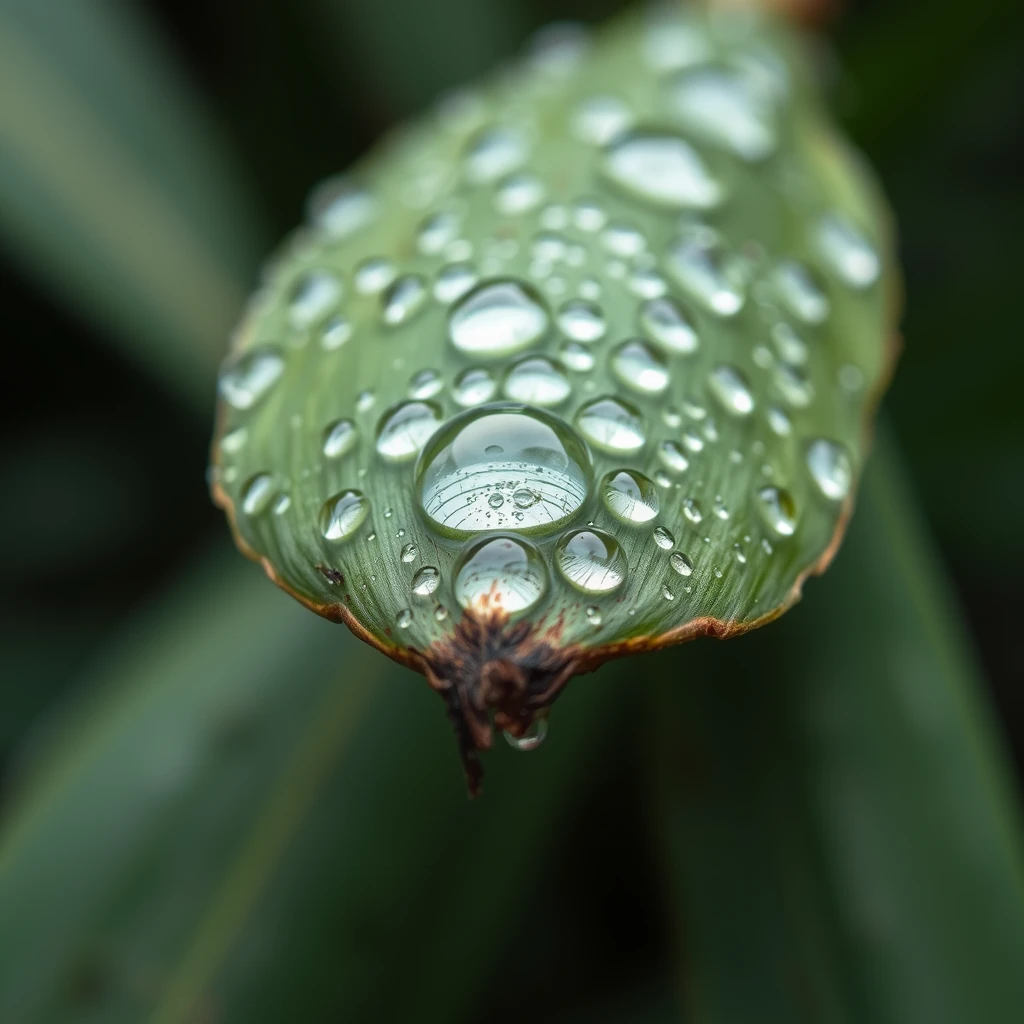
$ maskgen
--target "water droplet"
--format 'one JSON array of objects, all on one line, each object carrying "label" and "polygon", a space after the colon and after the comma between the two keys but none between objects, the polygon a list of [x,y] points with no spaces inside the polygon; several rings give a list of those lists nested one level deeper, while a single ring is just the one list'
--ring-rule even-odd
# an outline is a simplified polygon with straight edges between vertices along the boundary
[{"label": "water droplet", "polygon": [[672,554],[669,559],[670,566],[678,573],[682,576],[689,577],[693,571],[693,565],[690,559],[684,553],[677,551]]},{"label": "water droplet", "polygon": [[686,519],[693,525],[698,525],[704,520],[703,512],[699,501],[693,498],[686,498],[683,503],[683,513]]},{"label": "water droplet", "polygon": [[689,467],[689,461],[681,449],[674,441],[666,440],[661,443],[658,448],[658,455],[663,464],[669,469],[677,473],[685,472]]},{"label": "water droplet", "polygon": [[748,161],[762,160],[777,147],[775,116],[767,91],[756,88],[753,82],[733,69],[705,65],[685,70],[676,77],[669,89],[669,100],[676,117],[690,131]]},{"label": "water droplet", "polygon": [[534,209],[545,200],[545,186],[541,179],[532,175],[520,174],[508,177],[500,185],[495,194],[495,205],[500,213],[510,216],[521,215]]},{"label": "water droplet", "polygon": [[675,544],[675,539],[672,533],[666,527],[660,526],[655,528],[652,535],[655,542],[658,547],[664,550],[670,550]]},{"label": "water droplet", "polygon": [[712,508],[714,515],[721,520],[728,520],[730,517],[729,509],[720,495],[715,498]]},{"label": "water droplet", "polygon": [[634,119],[631,109],[618,97],[606,95],[596,95],[583,100],[577,107],[571,119],[571,125],[574,135],[582,141],[596,145],[603,146],[610,142],[614,137],[630,127]]},{"label": "water droplet", "polygon": [[681,137],[665,133],[637,132],[619,136],[605,150],[603,169],[610,180],[635,197],[656,205],[672,208],[710,209],[718,205],[724,197],[722,185],[711,173],[697,150]]},{"label": "water droplet", "polygon": [[778,436],[782,437],[789,436],[792,431],[792,424],[790,419],[783,409],[773,405],[768,411],[767,415],[769,426]]},{"label": "water droplet", "polygon": [[411,563],[416,557],[418,553],[418,547],[412,542],[405,544],[401,550],[401,559],[403,563]]},{"label": "water droplet", "polygon": [[467,151],[464,164],[466,177],[470,183],[478,185],[496,181],[519,168],[526,161],[529,151],[527,140],[520,130],[510,127],[497,127],[484,130],[471,143]]},{"label": "water droplet", "polygon": [[408,609],[402,609],[398,614],[396,618],[396,623],[399,629],[406,629],[411,626],[413,619],[412,612]]},{"label": "water droplet", "polygon": [[811,270],[803,264],[793,260],[785,260],[777,266],[774,277],[775,289],[781,301],[792,314],[808,324],[820,324],[827,319],[830,308],[829,300]]},{"label": "water droplet", "polygon": [[614,537],[604,531],[593,529],[581,529],[564,534],[557,543],[554,558],[556,566],[566,581],[586,594],[599,594],[610,593],[622,585],[626,578],[627,564],[623,550]]},{"label": "water droplet", "polygon": [[639,321],[640,327],[646,336],[670,352],[680,354],[689,354],[697,350],[699,343],[699,338],[691,319],[675,299],[665,297],[659,297],[645,303],[641,307]]},{"label": "water droplet", "polygon": [[662,590],[662,596],[664,600],[669,601],[675,601],[675,596],[671,589],[667,585],[663,585]]},{"label": "water droplet", "polygon": [[426,284],[423,278],[417,275],[407,275],[397,279],[386,291],[382,298],[382,313],[385,324],[395,326],[408,321],[423,305],[427,296]]},{"label": "water droplet", "polygon": [[878,254],[866,236],[841,213],[832,213],[824,216],[819,220],[816,230],[816,242],[820,254],[837,275],[849,286],[856,289],[866,289],[878,279],[881,269],[881,262]]},{"label": "water droplet", "polygon": [[603,396],[587,403],[578,410],[576,417],[576,425],[587,440],[599,449],[614,454],[638,452],[646,442],[642,418],[638,410],[627,403],[611,396]]},{"label": "water droplet", "polygon": [[518,537],[498,536],[480,539],[469,545],[457,561],[454,579],[454,595],[460,606],[480,612],[499,611],[510,615],[527,611],[536,605],[547,590],[548,578],[542,557],[537,549],[527,541]]},{"label": "water droplet", "polygon": [[565,303],[558,312],[557,321],[560,330],[569,338],[578,342],[591,343],[603,337],[607,327],[603,312],[599,306],[586,300],[574,299]]},{"label": "water droplet", "polygon": [[699,453],[704,449],[705,443],[702,437],[692,428],[688,428],[682,435],[683,444],[691,453]]},{"label": "water droplet", "polygon": [[420,568],[415,572],[411,582],[411,589],[414,595],[422,597],[431,595],[438,589],[440,582],[440,572],[436,567],[427,565]]},{"label": "water droplet", "polygon": [[328,541],[345,541],[352,537],[368,516],[369,508],[369,501],[360,491],[348,489],[334,495],[323,505],[320,518],[322,535]]},{"label": "water droplet", "polygon": [[[551,530],[576,512],[585,501],[589,491],[590,457],[585,445],[567,424],[543,410],[509,404],[497,404],[456,415],[435,437],[422,454],[416,472],[416,486],[426,517],[441,529],[462,536],[478,532],[508,529]],[[524,506],[514,496],[523,489],[538,494],[538,501]],[[496,494],[503,500],[497,509],[489,501]]]},{"label": "water droplet", "polygon": [[529,286],[515,280],[493,280],[479,285],[462,298],[450,314],[449,334],[454,347],[465,354],[492,357],[504,356],[521,350],[535,343],[543,336],[549,325],[549,316],[539,295]]},{"label": "water droplet", "polygon": [[790,325],[784,322],[778,322],[772,329],[771,334],[780,358],[785,362],[794,365],[802,365],[806,363],[809,355],[808,347],[805,341],[799,337]]},{"label": "water droplet", "polygon": [[344,178],[334,178],[326,181],[313,190],[308,203],[310,218],[326,232],[336,238],[348,237],[375,217],[378,205],[371,194]]},{"label": "water droplet", "polygon": [[346,454],[354,448],[358,439],[358,430],[351,419],[342,419],[329,424],[324,433],[323,454],[329,458],[340,458]]},{"label": "water droplet", "polygon": [[453,397],[458,404],[467,407],[479,405],[489,401],[494,397],[497,391],[497,382],[490,372],[482,368],[469,368],[461,373],[456,379],[453,390]]},{"label": "water droplet", "polygon": [[277,515],[282,515],[286,513],[291,506],[291,497],[286,493],[279,492],[277,495],[273,505],[273,512]]},{"label": "water droplet", "polygon": [[600,494],[602,501],[609,512],[622,522],[629,523],[641,523],[650,521],[657,516],[660,508],[660,500],[654,483],[640,472],[630,469],[613,470],[605,475],[601,482]]},{"label": "water droplet", "polygon": [[594,368],[595,362],[595,357],[593,352],[578,342],[571,341],[563,344],[559,351],[559,359],[567,369],[578,372],[587,372]]},{"label": "water droplet", "polygon": [[437,622],[444,622],[448,617],[448,609],[439,603],[434,610],[434,617]]},{"label": "water droplet", "polygon": [[425,369],[414,374],[409,383],[408,394],[411,399],[424,400],[435,396],[443,390],[444,385],[443,378],[435,369]]},{"label": "water droplet", "polygon": [[222,452],[233,455],[238,453],[244,448],[248,441],[249,435],[248,427],[238,427],[223,436],[220,441],[220,448]]},{"label": "water droplet", "polygon": [[668,289],[668,285],[665,279],[655,270],[642,267],[635,267],[630,273],[627,283],[630,291],[636,296],[646,299],[655,299],[664,295]]},{"label": "water droplet", "polygon": [[409,401],[393,406],[385,412],[378,423],[376,435],[376,450],[386,460],[394,462],[406,461],[414,457],[421,449],[440,424],[442,416],[440,408],[432,403],[420,401]]},{"label": "water droplet", "polygon": [[335,275],[325,270],[311,270],[302,275],[293,287],[289,303],[289,321],[297,329],[305,329],[322,319],[340,300],[342,293],[341,283]]},{"label": "water droplet", "polygon": [[816,439],[809,446],[807,452],[807,464],[814,482],[825,497],[834,501],[841,501],[849,494],[853,478],[852,460],[846,448],[835,442],[824,439]]},{"label": "water droplet", "polygon": [[683,233],[670,247],[666,266],[680,284],[689,294],[712,312],[722,316],[734,316],[745,303],[745,274],[739,262],[733,258],[715,232],[706,228],[698,228]]},{"label": "water droplet", "polygon": [[576,227],[582,231],[592,233],[601,230],[607,222],[607,213],[597,199],[584,198],[576,201],[573,205],[572,212],[573,222]]},{"label": "water droplet", "polygon": [[586,608],[585,611],[586,616],[589,623],[594,626],[600,626],[603,620],[600,610],[596,606],[592,605]]},{"label": "water droplet", "polygon": [[787,364],[779,364],[774,371],[772,379],[776,388],[783,398],[791,407],[799,409],[806,408],[810,403],[813,397],[813,390],[809,380],[802,371]]},{"label": "water droplet", "polygon": [[395,278],[397,271],[394,265],[387,259],[383,257],[372,257],[359,264],[355,270],[354,281],[357,291],[363,294],[377,294],[389,286]]},{"label": "water droplet", "polygon": [[478,278],[477,272],[471,264],[463,262],[449,263],[440,270],[434,286],[434,296],[440,302],[448,304],[457,300],[467,293],[476,285]]},{"label": "water droplet", "polygon": [[520,737],[516,737],[507,731],[503,731],[503,735],[510,746],[521,752],[529,752],[538,748],[547,736],[548,730],[548,724],[546,718],[536,718]]},{"label": "water droplet", "polygon": [[239,410],[251,409],[268,394],[284,372],[285,362],[277,349],[269,346],[252,349],[229,359],[221,373],[218,384],[219,393],[230,405]]},{"label": "water droplet", "polygon": [[659,394],[667,388],[670,380],[668,367],[662,355],[641,339],[633,339],[623,343],[614,351],[611,361],[611,367],[615,375],[622,383],[639,392],[646,394]]},{"label": "water droplet", "polygon": [[460,229],[460,222],[458,217],[450,211],[442,211],[429,217],[421,224],[417,237],[417,247],[421,253],[430,255],[440,253],[452,241],[457,237]]},{"label": "water droplet", "polygon": [[781,536],[791,536],[795,531],[797,523],[797,511],[795,501],[789,492],[784,489],[773,486],[767,486],[761,488],[757,493],[759,510],[764,520],[771,529]]},{"label": "water droplet", "polygon": [[513,366],[506,377],[504,384],[504,393],[507,398],[524,403],[546,407],[558,405],[568,397],[571,391],[569,379],[547,358],[538,356],[525,358]]},{"label": "water droplet", "polygon": [[628,258],[633,258],[643,252],[647,244],[646,238],[639,230],[632,226],[621,222],[616,222],[609,225],[600,238],[606,250],[617,256]]},{"label": "water droplet", "polygon": [[273,479],[268,473],[261,473],[252,477],[244,488],[242,500],[242,508],[246,515],[253,517],[259,515],[267,509],[274,494],[274,484]]},{"label": "water droplet", "polygon": [[334,351],[340,347],[352,337],[353,330],[351,322],[345,317],[341,315],[337,315],[328,319],[323,328],[320,339],[322,348],[327,351]]},{"label": "water droplet", "polygon": [[680,4],[650,7],[643,45],[644,57],[650,66],[660,72],[670,71],[707,61],[712,54],[712,45],[702,26],[682,16]]},{"label": "water droplet", "polygon": [[708,379],[709,390],[726,412],[732,415],[744,417],[749,415],[753,412],[755,405],[754,397],[744,376],[738,368],[728,364],[717,365],[709,374]]},{"label": "water droplet", "polygon": [[356,410],[361,413],[369,411],[374,405],[376,401],[376,396],[374,392],[369,390],[361,390],[356,397]]}]

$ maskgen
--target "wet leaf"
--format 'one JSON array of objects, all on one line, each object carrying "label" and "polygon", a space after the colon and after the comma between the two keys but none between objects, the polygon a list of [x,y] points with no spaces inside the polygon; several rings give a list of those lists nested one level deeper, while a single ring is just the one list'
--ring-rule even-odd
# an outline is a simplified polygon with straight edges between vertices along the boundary
[{"label": "wet leaf", "polygon": [[523,61],[483,89],[461,93],[310,200],[310,221],[279,254],[246,315],[220,379],[220,425],[213,454],[214,496],[229,513],[241,547],[297,599],[426,675],[448,703],[474,787],[480,775],[474,752],[492,744],[491,721],[527,745],[543,738],[543,714],[570,677],[613,657],[706,635],[731,636],[773,619],[797,599],[804,578],[828,565],[849,515],[873,407],[891,371],[896,286],[885,214],[872,182],[823,117],[797,41],[767,22],[664,13],[626,20],[591,41],[578,32],[547,34]]}]

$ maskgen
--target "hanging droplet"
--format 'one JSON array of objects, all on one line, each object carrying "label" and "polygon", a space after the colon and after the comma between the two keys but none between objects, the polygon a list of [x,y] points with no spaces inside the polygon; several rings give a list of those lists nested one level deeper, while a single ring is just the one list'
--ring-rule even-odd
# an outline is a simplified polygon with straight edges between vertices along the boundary
[{"label": "hanging droplet", "polygon": [[322,451],[326,457],[334,459],[344,456],[354,448],[358,440],[358,430],[351,419],[341,419],[330,424],[325,431]]},{"label": "hanging droplet", "polygon": [[725,411],[731,415],[743,417],[748,416],[753,412],[755,405],[754,397],[745,377],[739,369],[729,364],[719,364],[709,373],[708,380],[709,390]]},{"label": "hanging droplet", "polygon": [[432,595],[438,589],[440,582],[440,572],[435,566],[421,566],[414,575],[411,582],[411,589],[414,595],[421,597]]},{"label": "hanging droplet", "polygon": [[567,377],[547,358],[538,356],[525,358],[513,366],[506,377],[504,384],[504,395],[512,400],[543,407],[553,407],[564,401],[571,393],[571,385]]},{"label": "hanging droplet", "polygon": [[623,343],[614,351],[611,361],[611,368],[618,379],[627,386],[638,392],[646,394],[659,394],[667,388],[670,381],[668,365],[662,355],[641,339],[633,339]]},{"label": "hanging droplet", "polygon": [[529,752],[535,750],[542,744],[548,733],[548,723],[546,718],[540,717],[534,719],[521,736],[517,737],[507,731],[503,731],[503,735],[510,746],[521,752]]},{"label": "hanging droplet", "polygon": [[613,140],[604,152],[603,170],[607,177],[625,191],[637,198],[658,206],[681,209],[710,209],[718,205],[724,197],[724,190],[717,178],[712,175],[703,158],[691,144],[679,136],[666,133],[636,132],[622,135]]},{"label": "hanging droplet", "polygon": [[575,422],[582,435],[592,444],[602,450],[614,454],[634,453],[642,449],[646,441],[642,418],[638,410],[627,403],[611,396],[603,396],[585,404],[578,410]]},{"label": "hanging droplet", "polygon": [[406,461],[414,457],[421,449],[440,424],[442,416],[440,408],[432,403],[417,401],[409,401],[390,408],[381,418],[377,426],[376,441],[376,450],[386,460],[394,462]]},{"label": "hanging droplet", "polygon": [[642,473],[631,469],[613,470],[605,475],[601,482],[600,494],[603,503],[610,513],[622,522],[632,524],[648,522],[657,516],[660,509],[660,500],[654,483]]},{"label": "hanging droplet", "polygon": [[678,354],[689,354],[695,352],[699,346],[699,338],[691,319],[674,299],[667,297],[660,297],[644,303],[640,311],[639,325],[644,334],[651,340],[670,352]]},{"label": "hanging droplet", "polygon": [[345,541],[351,538],[366,519],[369,511],[369,501],[360,491],[349,489],[334,495],[323,506],[320,519],[322,535],[328,541]]},{"label": "hanging droplet", "polygon": [[594,529],[581,529],[564,534],[556,544],[554,558],[556,566],[564,579],[577,589],[587,594],[603,594],[613,592],[625,582],[627,567],[625,555],[617,540],[606,532]]},{"label": "hanging droplet", "polygon": [[541,298],[530,286],[518,281],[508,279],[485,282],[465,295],[451,313],[449,323],[449,335],[454,347],[464,354],[488,358],[505,356],[522,350],[537,342],[549,327],[549,317]]},{"label": "hanging droplet", "polygon": [[283,374],[285,367],[285,361],[277,349],[269,345],[252,349],[229,359],[222,370],[218,383],[219,393],[230,405],[239,410],[251,409],[268,394]]},{"label": "hanging droplet", "polygon": [[850,491],[853,480],[853,472],[852,461],[846,448],[835,442],[824,439],[816,439],[808,446],[806,460],[813,480],[823,495],[833,501],[840,501],[846,498]]},{"label": "hanging droplet", "polygon": [[548,578],[543,559],[538,550],[523,538],[507,536],[482,538],[469,545],[457,561],[455,568],[453,591],[459,605],[478,614],[501,613],[512,615],[528,611],[540,601],[547,589]]},{"label": "hanging droplet", "polygon": [[743,307],[745,300],[745,274],[739,262],[732,257],[714,231],[707,228],[696,228],[684,232],[670,247],[667,260],[668,269],[688,294],[712,312],[722,316],[733,316]]},{"label": "hanging droplet", "polygon": [[795,502],[792,496],[787,490],[773,486],[765,486],[757,492],[759,510],[765,522],[775,533],[785,537],[791,536],[795,531],[797,523],[797,511]]}]

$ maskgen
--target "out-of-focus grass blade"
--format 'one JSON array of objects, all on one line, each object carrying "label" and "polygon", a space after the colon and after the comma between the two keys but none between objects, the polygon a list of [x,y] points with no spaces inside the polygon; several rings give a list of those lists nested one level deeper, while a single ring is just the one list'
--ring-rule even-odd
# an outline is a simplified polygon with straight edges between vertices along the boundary
[{"label": "out-of-focus grass blade", "polygon": [[882,445],[871,465],[848,542],[830,575],[809,587],[804,604],[779,626],[692,665],[691,687],[667,680],[657,708],[663,788],[655,799],[666,841],[666,862],[683,931],[683,984],[692,1018],[710,1022],[847,1021],[910,1024],[996,1024],[1024,1018],[1024,883],[1020,837],[1005,774],[942,581],[904,489],[892,453]]},{"label": "out-of-focus grass blade", "polygon": [[[37,769],[0,842],[0,1021],[186,1021],[209,1009],[222,1021],[326,1020],[342,1008],[356,1019],[403,1019],[377,1013],[382,1005],[404,1006],[410,994],[388,980],[399,963],[411,974],[424,957],[423,938],[435,932],[452,942],[461,922],[472,920],[484,931],[462,955],[453,986],[467,986],[489,967],[502,937],[501,914],[518,905],[530,866],[557,832],[559,809],[584,776],[610,686],[591,680],[567,706],[545,748],[527,758],[510,750],[498,753],[484,802],[467,802],[446,724],[429,689],[339,628],[310,615],[272,588],[253,585],[253,569],[217,556],[201,567],[138,625],[83,689],[103,694],[48,744],[60,753]],[[469,996],[452,991],[446,1005],[460,1005]],[[431,961],[447,967],[448,953],[439,949]],[[414,976],[419,987],[443,982]]]},{"label": "out-of-focus grass blade", "polygon": [[153,365],[197,400],[207,400],[226,335],[242,303],[249,275],[262,246],[245,187],[217,134],[166,52],[130,5],[82,0],[9,0],[0,7],[0,235],[13,256],[28,263],[42,280],[84,311],[135,356]]}]

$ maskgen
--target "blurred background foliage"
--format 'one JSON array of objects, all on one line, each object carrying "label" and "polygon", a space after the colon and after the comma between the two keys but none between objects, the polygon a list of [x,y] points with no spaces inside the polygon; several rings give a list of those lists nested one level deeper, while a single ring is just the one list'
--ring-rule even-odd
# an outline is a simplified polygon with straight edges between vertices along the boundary
[{"label": "blurred background foliage", "polygon": [[551,16],[597,23],[622,7],[612,0],[433,0],[215,0],[0,0],[0,298],[8,354],[0,441],[2,594],[0,728],[0,1021],[510,1020],[1000,1022],[1024,1019],[1024,888],[1015,802],[1024,770],[1024,651],[1017,627],[1024,571],[1019,248],[1024,232],[1023,8],[1010,0],[851,0],[820,48],[820,66],[838,116],[882,176],[899,221],[907,287],[906,346],[852,533],[835,567],[779,625],[722,646],[703,642],[579,680],[559,705],[550,741],[531,757],[496,751],[482,802],[466,803],[446,720],[423,683],[291,603],[234,552],[203,484],[215,372],[230,330],[268,248],[299,220],[308,186],[353,161],[393,124],[513,54]]}]

